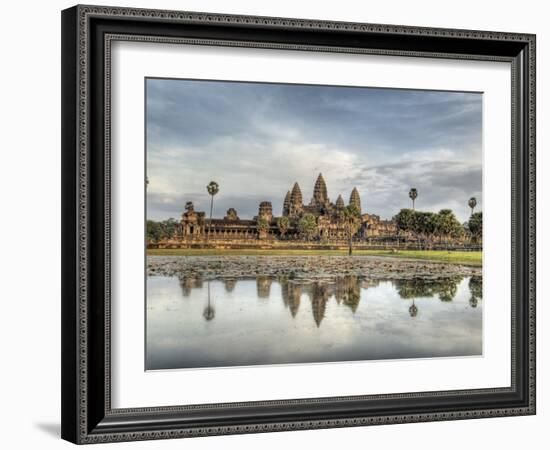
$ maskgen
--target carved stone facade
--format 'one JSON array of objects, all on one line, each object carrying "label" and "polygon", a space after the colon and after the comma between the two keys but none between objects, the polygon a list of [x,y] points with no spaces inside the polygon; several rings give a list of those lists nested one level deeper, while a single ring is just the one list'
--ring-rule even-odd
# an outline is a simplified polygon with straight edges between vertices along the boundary
[{"label": "carved stone facade", "polygon": [[[312,241],[327,244],[345,242],[349,237],[349,224],[345,215],[346,208],[342,195],[338,195],[336,202],[332,203],[328,196],[328,190],[323,177],[320,173],[313,187],[313,196],[308,204],[304,204],[302,191],[297,181],[285,195],[281,216],[277,217],[273,215],[272,203],[268,201],[261,202],[258,209],[258,215],[250,220],[241,220],[235,208],[230,208],[223,219],[206,220],[204,212],[195,212],[192,202],[186,202],[186,212],[182,215],[179,240],[198,242],[202,240],[255,240],[298,241],[304,239],[304,235],[300,230],[300,221],[308,214],[314,217],[316,230],[307,238]],[[371,214],[361,214],[361,199],[358,190],[354,186],[349,198],[349,204],[355,206],[361,215],[352,227],[353,239],[357,241],[367,240],[371,237],[393,239],[398,235],[395,225],[392,221],[381,220],[378,216]],[[284,216],[288,220],[280,220]]]},{"label": "carved stone facade", "polygon": [[194,212],[194,206],[192,202],[187,202],[186,207],[186,212],[182,214],[181,227],[182,235],[190,237],[202,237],[205,233],[205,212]]}]

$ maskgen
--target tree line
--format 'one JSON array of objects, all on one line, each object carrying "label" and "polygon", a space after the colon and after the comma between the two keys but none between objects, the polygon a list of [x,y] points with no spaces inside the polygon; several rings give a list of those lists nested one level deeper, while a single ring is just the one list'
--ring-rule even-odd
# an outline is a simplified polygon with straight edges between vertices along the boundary
[{"label": "tree line", "polygon": [[470,237],[473,242],[479,242],[482,236],[482,212],[472,213],[468,222],[464,225],[459,222],[452,210],[448,209],[442,209],[438,213],[419,211],[413,209],[403,208],[393,219],[399,231],[409,233],[416,237],[421,242],[439,240],[439,242],[448,242],[449,240],[464,239]]},{"label": "tree line", "polygon": [[146,225],[146,235],[147,241],[157,243],[163,240],[169,239],[173,237],[176,232],[178,228],[178,222],[175,218],[171,218],[159,222],[151,220],[147,220]]},{"label": "tree line", "polygon": [[[398,231],[412,234],[420,242],[426,242],[436,240],[443,242],[469,237],[472,242],[477,243],[481,241],[482,235],[482,212],[473,213],[478,201],[472,196],[468,201],[468,205],[471,209],[471,215],[469,221],[465,224],[461,224],[457,219],[453,211],[449,209],[443,209],[436,213],[419,211],[415,210],[415,203],[419,193],[415,187],[409,189],[409,197],[412,201],[412,209],[406,208],[402,209],[393,218]],[[158,222],[147,220],[146,234],[148,241],[158,242],[164,239],[172,238],[177,230],[178,224],[174,217],[164,221]],[[359,210],[353,205],[348,205],[343,209],[343,214],[350,255],[352,251],[353,236],[359,227],[361,219]],[[299,220],[297,227],[300,234],[308,241],[315,237],[317,230],[317,222],[314,215],[306,213]],[[210,224],[212,220],[214,196],[221,190],[219,185],[216,181],[212,181],[205,187],[211,198],[210,207]],[[289,217],[279,217],[276,222],[282,238],[290,228]],[[259,216],[256,227],[259,233],[268,233],[270,226],[269,221]],[[187,211],[192,208],[192,202],[187,202],[186,207]],[[209,227],[206,236],[208,242],[210,231]],[[468,232],[470,236],[465,236]]]}]

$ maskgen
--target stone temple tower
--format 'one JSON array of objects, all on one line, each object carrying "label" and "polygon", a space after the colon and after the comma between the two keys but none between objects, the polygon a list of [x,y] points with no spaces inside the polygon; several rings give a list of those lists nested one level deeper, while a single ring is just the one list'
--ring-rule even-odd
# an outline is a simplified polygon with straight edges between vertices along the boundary
[{"label": "stone temple tower", "polygon": [[284,216],[288,216],[290,208],[290,199],[291,195],[290,191],[287,191],[283,204],[283,208],[282,215]]},{"label": "stone temple tower", "polygon": [[298,183],[296,181],[291,192],[290,199],[289,216],[296,216],[300,214],[303,210],[303,202],[301,190]]},{"label": "stone temple tower", "polygon": [[264,201],[260,203],[258,217],[266,220],[269,222],[271,222],[273,218],[272,210],[272,206],[271,202],[265,201]]},{"label": "stone temple tower", "polygon": [[339,195],[336,202],[336,206],[337,210],[340,210],[344,209],[345,206],[344,201],[341,195]]},{"label": "stone temple tower", "polygon": [[311,204],[317,206],[326,206],[329,202],[326,184],[324,179],[321,173],[320,173],[315,183],[314,187],[313,198]]},{"label": "stone temple tower", "polygon": [[349,203],[351,205],[355,205],[359,212],[360,214],[361,212],[361,202],[360,198],[359,193],[356,187],[354,187],[351,193]]}]

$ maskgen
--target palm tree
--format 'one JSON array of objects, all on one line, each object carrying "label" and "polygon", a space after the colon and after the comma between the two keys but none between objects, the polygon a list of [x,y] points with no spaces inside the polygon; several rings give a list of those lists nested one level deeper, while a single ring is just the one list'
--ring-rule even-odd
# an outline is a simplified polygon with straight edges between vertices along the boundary
[{"label": "palm tree", "polygon": [[445,244],[447,247],[449,237],[458,238],[463,231],[462,226],[451,209],[443,209],[438,213],[437,222],[437,232],[440,237],[445,239]]},{"label": "palm tree", "polygon": [[288,230],[290,225],[288,217],[284,216],[281,217],[277,219],[277,225],[279,229],[281,237],[285,237],[284,236]]},{"label": "palm tree", "polygon": [[215,316],[215,310],[213,306],[211,306],[210,301],[210,281],[208,281],[208,303],[206,307],[204,308],[203,313],[203,317],[208,321],[212,320]]},{"label": "palm tree", "polygon": [[314,236],[317,230],[317,223],[316,219],[314,215],[309,213],[305,213],[300,219],[298,223],[298,229],[302,236],[308,241]]},{"label": "palm tree", "polygon": [[207,186],[207,191],[208,193],[211,197],[210,214],[209,227],[207,235],[207,243],[209,239],[209,237],[211,224],[213,208],[213,199],[215,195],[219,192],[219,186],[217,182],[213,181],[211,181]]},{"label": "palm tree", "polygon": [[471,215],[473,215],[475,207],[476,207],[477,203],[477,201],[475,197],[471,197],[468,202],[468,206],[471,208]]},{"label": "palm tree", "polygon": [[418,195],[417,189],[415,188],[411,188],[409,192],[409,196],[412,201],[412,208],[414,211],[415,207],[415,201]]},{"label": "palm tree", "polygon": [[356,227],[360,221],[360,214],[359,210],[356,205],[350,204],[344,208],[343,213],[346,223],[346,228],[348,236],[348,254],[352,256],[352,242],[353,234],[355,233]]},{"label": "palm tree", "polygon": [[270,227],[270,225],[268,221],[264,217],[260,217],[257,221],[256,227],[258,231],[258,234],[260,239],[264,236],[266,236],[269,231]]},{"label": "palm tree", "polygon": [[415,304],[414,301],[414,297],[413,300],[412,304],[409,308],[409,313],[411,317],[416,317],[418,313],[418,308]]},{"label": "palm tree", "polygon": [[481,211],[476,213],[472,214],[468,222],[468,228],[472,236],[472,240],[476,242],[482,238],[483,230],[483,216]]},{"label": "palm tree", "polygon": [[415,212],[411,209],[405,208],[400,210],[398,214],[393,217],[393,220],[396,225],[398,232],[413,232],[414,228],[415,220]]}]

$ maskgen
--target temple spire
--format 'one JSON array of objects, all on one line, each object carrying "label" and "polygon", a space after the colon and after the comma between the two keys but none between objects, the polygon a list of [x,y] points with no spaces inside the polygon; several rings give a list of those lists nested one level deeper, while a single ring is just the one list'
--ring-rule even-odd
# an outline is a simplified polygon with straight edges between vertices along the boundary
[{"label": "temple spire", "polygon": [[295,183],[292,190],[290,198],[290,203],[295,206],[302,206],[303,203],[301,190],[297,181]]},{"label": "temple spire", "polygon": [[345,206],[345,204],[343,199],[341,195],[339,195],[336,201],[336,208],[339,209],[343,209]]},{"label": "temple spire", "polygon": [[294,185],[290,196],[289,215],[293,217],[299,216],[303,210],[303,203],[301,190],[297,181]]},{"label": "temple spire", "polygon": [[313,195],[314,203],[318,205],[325,205],[328,201],[328,197],[326,184],[324,178],[320,172],[314,186],[314,193]]},{"label": "temple spire", "polygon": [[351,205],[355,205],[358,210],[360,214],[361,212],[361,202],[360,198],[359,193],[356,187],[354,187],[351,193],[349,203]]},{"label": "temple spire", "polygon": [[287,191],[283,204],[283,210],[282,214],[283,216],[287,216],[289,214],[290,206],[291,192],[289,191]]}]

